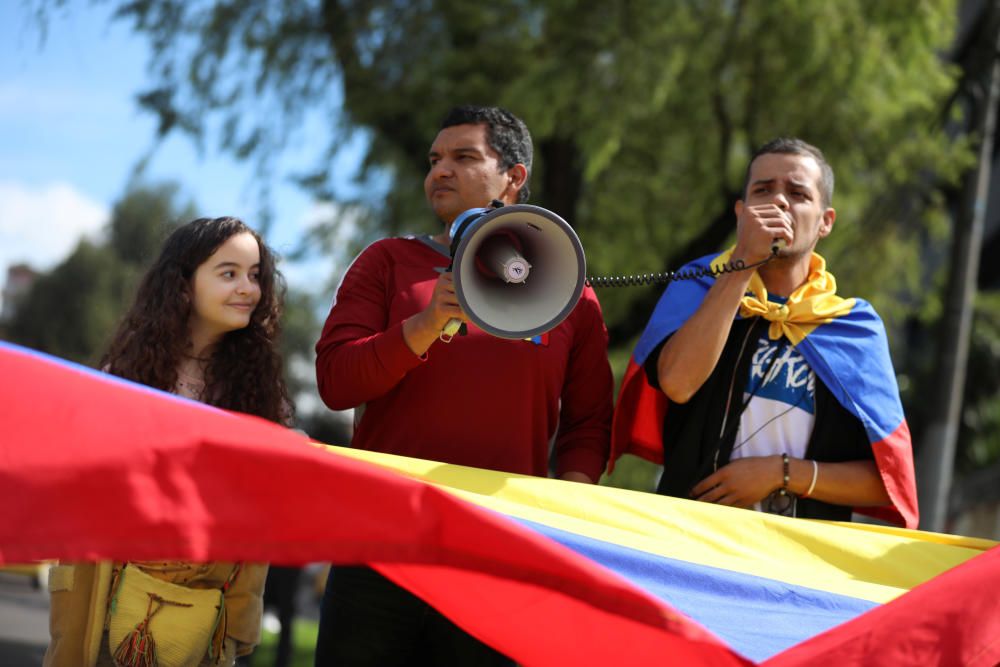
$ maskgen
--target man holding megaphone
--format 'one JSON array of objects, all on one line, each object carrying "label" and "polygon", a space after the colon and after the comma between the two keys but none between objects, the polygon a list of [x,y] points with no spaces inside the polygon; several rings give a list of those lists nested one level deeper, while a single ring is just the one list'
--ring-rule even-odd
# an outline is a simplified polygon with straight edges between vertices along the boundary
[{"label": "man holding megaphone", "polygon": [[[444,228],[437,235],[384,239],[371,245],[356,258],[343,278],[317,347],[317,379],[322,400],[333,410],[356,408],[354,447],[481,468],[539,476],[548,475],[551,445],[554,474],[562,479],[593,483],[598,480],[609,453],[613,382],[607,355],[607,333],[597,298],[589,287],[573,293],[570,304],[541,304],[568,313],[551,329],[523,339],[505,335],[502,319],[489,333],[463,310],[450,266],[453,222],[467,210],[496,204],[517,205],[527,200],[532,159],[532,140],[524,123],[508,111],[493,107],[458,107],[448,112],[430,149],[424,194]],[[450,664],[511,665],[508,659],[468,635],[416,597],[366,567],[334,567],[322,606],[316,665]],[[485,309],[517,316],[523,296],[545,291],[546,271],[561,260],[576,264],[572,257],[529,257],[532,285],[503,283],[480,263],[497,243],[491,237],[478,254],[469,253],[463,275],[474,273],[484,284],[476,294]],[[534,240],[511,233],[499,243],[509,255],[529,249]],[[452,320],[467,322],[465,335],[442,335]],[[506,333],[523,330],[514,322]],[[529,223],[543,237],[549,232]]]}]

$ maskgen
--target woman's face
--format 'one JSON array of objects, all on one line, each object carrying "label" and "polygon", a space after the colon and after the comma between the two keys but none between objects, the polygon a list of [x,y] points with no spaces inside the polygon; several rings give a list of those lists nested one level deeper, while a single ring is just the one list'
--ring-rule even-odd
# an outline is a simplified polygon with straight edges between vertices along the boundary
[{"label": "woman's face", "polygon": [[261,297],[261,289],[259,283],[260,248],[254,236],[248,232],[233,235],[219,247],[216,252],[197,268],[192,279],[192,310],[189,322],[192,337],[204,340],[216,340],[226,333],[246,327]]}]

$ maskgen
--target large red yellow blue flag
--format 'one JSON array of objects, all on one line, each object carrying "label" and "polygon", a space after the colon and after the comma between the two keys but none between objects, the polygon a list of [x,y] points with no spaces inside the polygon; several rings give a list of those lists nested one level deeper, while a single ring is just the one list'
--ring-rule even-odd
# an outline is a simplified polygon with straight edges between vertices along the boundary
[{"label": "large red yellow blue flag", "polygon": [[692,665],[923,664],[992,665],[1000,661],[1000,598],[991,582],[1000,581],[1000,551],[989,541],[881,527],[791,519],[636,492],[478,470],[432,462],[321,446],[294,432],[256,418],[225,412],[0,342],[0,544],[0,564],[55,558],[70,560],[126,559],[251,560],[290,564],[310,562],[367,563],[429,601],[462,627],[525,665],[678,664]]}]

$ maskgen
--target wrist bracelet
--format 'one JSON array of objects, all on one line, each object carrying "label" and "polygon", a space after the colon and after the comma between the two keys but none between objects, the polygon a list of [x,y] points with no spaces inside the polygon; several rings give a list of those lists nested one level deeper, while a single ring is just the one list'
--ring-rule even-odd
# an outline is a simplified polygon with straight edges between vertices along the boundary
[{"label": "wrist bracelet", "polygon": [[786,453],[782,453],[783,477],[782,485],[779,491],[780,495],[784,496],[788,495],[788,486],[790,478],[790,473],[789,458]]},{"label": "wrist bracelet", "polygon": [[814,489],[818,476],[818,464],[816,460],[812,460],[813,468],[812,480],[807,490],[801,497],[806,498],[810,496]]}]

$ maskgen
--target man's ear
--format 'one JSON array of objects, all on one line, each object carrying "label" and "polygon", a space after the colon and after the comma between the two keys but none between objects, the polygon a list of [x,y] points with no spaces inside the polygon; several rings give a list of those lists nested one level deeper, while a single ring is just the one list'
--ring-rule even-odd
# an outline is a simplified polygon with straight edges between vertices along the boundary
[{"label": "man's ear", "polygon": [[819,238],[824,238],[830,234],[833,228],[836,217],[836,211],[832,208],[827,208],[822,215],[820,222],[819,233]]},{"label": "man's ear", "polygon": [[735,202],[734,209],[735,214],[737,219],[741,216],[744,205],[744,201],[740,199]]},{"label": "man's ear", "polygon": [[512,166],[507,170],[508,184],[508,191],[514,196],[514,200],[517,201],[517,195],[526,182],[528,175],[528,171],[524,164],[519,163]]}]

